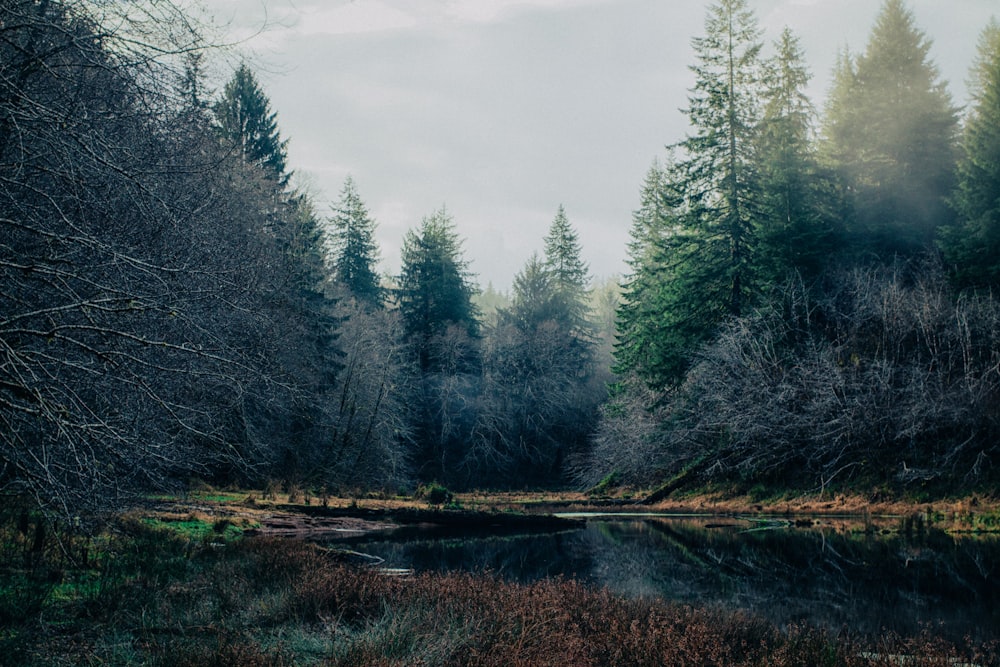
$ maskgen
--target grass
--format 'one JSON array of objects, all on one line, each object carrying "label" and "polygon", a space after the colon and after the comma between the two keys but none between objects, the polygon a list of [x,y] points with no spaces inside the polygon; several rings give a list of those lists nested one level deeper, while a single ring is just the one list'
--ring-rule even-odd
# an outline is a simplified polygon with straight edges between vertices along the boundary
[{"label": "grass", "polygon": [[912,665],[938,665],[950,660],[997,666],[996,647],[953,647],[927,637],[866,639],[832,635],[805,627],[778,628],[758,618],[649,600],[631,600],[572,581],[550,580],[525,585],[506,583],[487,574],[425,574],[401,579],[338,563],[324,549],[301,541],[242,537],[234,524],[194,512],[165,518],[135,515],[121,517],[96,537],[49,531],[50,540],[38,551],[31,527],[21,530],[11,517],[0,524],[0,665],[148,665],[154,667],[221,666],[474,665],[484,667],[507,665],[895,665],[900,655],[913,656]]}]

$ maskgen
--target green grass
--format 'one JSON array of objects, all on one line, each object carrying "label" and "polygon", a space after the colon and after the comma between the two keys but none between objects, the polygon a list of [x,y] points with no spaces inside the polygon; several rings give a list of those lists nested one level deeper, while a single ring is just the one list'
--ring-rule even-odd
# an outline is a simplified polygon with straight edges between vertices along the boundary
[{"label": "green grass", "polygon": [[154,517],[146,517],[141,520],[153,530],[160,530],[175,534],[184,539],[192,541],[204,541],[231,542],[240,538],[244,529],[224,519],[209,521],[198,518],[190,518],[178,520],[173,520]]}]

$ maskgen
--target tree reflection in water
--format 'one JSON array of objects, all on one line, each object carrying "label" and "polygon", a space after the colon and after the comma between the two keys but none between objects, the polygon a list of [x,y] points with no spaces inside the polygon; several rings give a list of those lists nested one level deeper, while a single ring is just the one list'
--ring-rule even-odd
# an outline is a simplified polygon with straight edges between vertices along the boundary
[{"label": "tree reflection in water", "polygon": [[1000,538],[953,537],[936,530],[882,534],[862,531],[860,526],[800,529],[783,522],[762,523],[744,519],[649,517],[592,517],[582,529],[555,533],[501,536],[486,533],[473,535],[410,529],[372,539],[349,540],[351,548],[384,558],[388,567],[412,568],[417,571],[489,571],[505,579],[525,582],[558,575],[601,585],[628,596],[659,596],[672,601],[745,610],[760,614],[781,625],[800,622],[873,636],[887,630],[911,637],[925,629],[956,642],[968,637],[976,641],[1000,640]]}]

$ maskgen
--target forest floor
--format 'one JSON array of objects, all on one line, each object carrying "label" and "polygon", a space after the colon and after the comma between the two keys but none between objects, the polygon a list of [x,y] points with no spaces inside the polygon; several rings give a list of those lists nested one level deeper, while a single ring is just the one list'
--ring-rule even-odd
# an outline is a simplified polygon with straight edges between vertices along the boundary
[{"label": "forest floor", "polygon": [[304,538],[324,532],[364,533],[416,522],[470,522],[491,527],[550,521],[552,513],[603,512],[661,512],[727,515],[778,514],[799,521],[853,517],[855,528],[874,516],[891,516],[897,526],[913,515],[944,530],[989,532],[996,529],[997,499],[976,497],[928,503],[872,503],[848,497],[791,499],[767,504],[703,493],[649,507],[635,503],[636,493],[600,498],[574,493],[476,493],[452,495],[444,505],[406,497],[316,498],[301,492],[221,491],[202,489],[182,496],[149,498],[145,506],[115,518],[97,535],[47,526],[44,519],[0,507],[0,665],[152,665],[158,667],[209,665],[569,665],[926,665],[959,664],[1000,665],[1000,647],[994,644],[953,646],[931,636],[854,637],[802,626],[779,628],[761,618],[651,599],[632,600],[573,581],[555,580],[516,585],[486,574],[418,574],[396,578],[369,567],[361,554],[324,547]]}]

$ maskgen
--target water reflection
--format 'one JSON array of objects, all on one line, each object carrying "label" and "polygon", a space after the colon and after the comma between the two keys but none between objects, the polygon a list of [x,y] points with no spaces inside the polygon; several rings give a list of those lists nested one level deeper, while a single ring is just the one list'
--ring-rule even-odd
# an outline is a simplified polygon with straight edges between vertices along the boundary
[{"label": "water reflection", "polygon": [[936,530],[907,534],[879,535],[835,528],[801,529],[782,523],[756,523],[750,520],[638,516],[588,519],[585,528],[555,533],[507,536],[436,533],[412,529],[379,537],[345,540],[351,548],[384,558],[388,567],[411,568],[418,571],[492,571],[509,580],[524,582],[554,576],[574,577],[631,596],[660,596],[674,601],[717,605],[759,613],[778,623],[805,622],[872,635],[886,629],[912,636],[927,628],[957,642],[968,636],[977,642],[1000,638],[1000,539],[955,538]]}]

